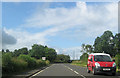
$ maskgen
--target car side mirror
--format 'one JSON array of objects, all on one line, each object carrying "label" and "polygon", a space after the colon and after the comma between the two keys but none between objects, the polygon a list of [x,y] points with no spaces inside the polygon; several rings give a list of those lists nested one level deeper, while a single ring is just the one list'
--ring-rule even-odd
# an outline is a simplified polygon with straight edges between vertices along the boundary
[{"label": "car side mirror", "polygon": [[113,59],[113,62],[115,62],[115,59]]}]

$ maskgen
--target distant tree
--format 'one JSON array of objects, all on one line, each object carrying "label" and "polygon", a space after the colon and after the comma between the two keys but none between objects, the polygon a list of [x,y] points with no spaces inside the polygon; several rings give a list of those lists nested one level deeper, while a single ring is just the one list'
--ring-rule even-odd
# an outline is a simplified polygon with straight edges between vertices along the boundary
[{"label": "distant tree", "polygon": [[17,50],[16,48],[14,51],[14,56],[20,56],[18,55],[23,54],[27,55],[28,53],[28,49],[25,47]]},{"label": "distant tree", "polygon": [[33,57],[37,59],[41,59],[44,55],[45,56],[44,52],[45,54],[44,50],[44,46],[36,44],[35,43],[32,47],[32,48],[29,53],[30,53],[31,57]]},{"label": "distant tree", "polygon": [[66,63],[70,60],[70,56],[69,55],[59,54],[58,54],[55,60],[55,62],[62,63]]},{"label": "distant tree", "polygon": [[47,59],[48,60],[52,62],[54,61],[57,55],[56,51],[55,50],[55,49],[50,48],[46,47],[45,50],[45,56]]},{"label": "distant tree", "polygon": [[50,48],[49,48],[46,46],[35,44],[31,47],[33,48],[29,51],[30,56],[36,58],[37,59],[41,59],[42,57],[46,57],[48,61],[49,60],[51,62],[53,62],[55,59],[57,54],[55,50],[56,49]]},{"label": "distant tree", "polygon": [[82,44],[81,48],[82,46],[81,52],[84,53],[86,52],[85,47],[87,45],[83,44]]},{"label": "distant tree", "polygon": [[10,52],[9,49],[6,49],[6,52]]},{"label": "distant tree", "polygon": [[86,52],[88,53],[92,53],[93,52],[93,48],[92,45],[87,44],[85,47]]},{"label": "distant tree", "polygon": [[83,44],[82,44],[81,48],[82,46],[81,52],[84,53],[92,53],[93,51],[93,46],[88,44],[87,45]]},{"label": "distant tree", "polygon": [[2,49],[2,52],[4,52],[4,49]]}]

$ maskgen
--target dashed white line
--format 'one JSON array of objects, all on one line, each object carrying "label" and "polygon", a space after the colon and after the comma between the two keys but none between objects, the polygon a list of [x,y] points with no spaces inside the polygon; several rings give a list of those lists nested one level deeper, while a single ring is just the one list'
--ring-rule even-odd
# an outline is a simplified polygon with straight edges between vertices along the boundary
[{"label": "dashed white line", "polygon": [[85,76],[81,75],[83,78],[87,78]]},{"label": "dashed white line", "polygon": [[75,71],[69,67],[64,65],[66,67],[78,75],[79,75],[84,78],[86,78],[86,77],[80,74],[76,71]]},{"label": "dashed white line", "polygon": [[76,74],[80,74],[78,72],[74,71]]},{"label": "dashed white line", "polygon": [[69,69],[72,71],[73,71],[73,69]]}]

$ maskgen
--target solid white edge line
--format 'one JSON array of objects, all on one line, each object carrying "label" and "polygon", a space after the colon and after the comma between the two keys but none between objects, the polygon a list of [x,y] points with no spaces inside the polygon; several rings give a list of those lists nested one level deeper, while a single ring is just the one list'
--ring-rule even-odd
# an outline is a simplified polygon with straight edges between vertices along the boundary
[{"label": "solid white edge line", "polygon": [[44,71],[42,69],[41,71],[33,75],[32,76],[32,77],[37,75],[42,72]]},{"label": "solid white edge line", "polygon": [[[31,78],[37,75],[45,70],[49,68],[48,66],[47,68],[46,68],[42,70],[37,73],[36,73],[30,77],[28,78]],[[51,64],[50,68],[52,66]]]}]

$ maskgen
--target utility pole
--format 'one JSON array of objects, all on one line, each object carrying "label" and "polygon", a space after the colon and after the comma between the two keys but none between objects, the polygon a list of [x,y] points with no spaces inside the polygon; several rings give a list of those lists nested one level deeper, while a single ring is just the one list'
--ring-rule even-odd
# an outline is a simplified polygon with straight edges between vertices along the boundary
[{"label": "utility pole", "polygon": [[75,60],[75,51],[73,51],[73,60]]}]

